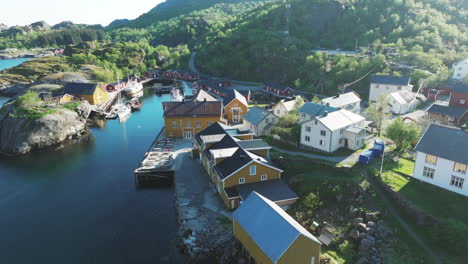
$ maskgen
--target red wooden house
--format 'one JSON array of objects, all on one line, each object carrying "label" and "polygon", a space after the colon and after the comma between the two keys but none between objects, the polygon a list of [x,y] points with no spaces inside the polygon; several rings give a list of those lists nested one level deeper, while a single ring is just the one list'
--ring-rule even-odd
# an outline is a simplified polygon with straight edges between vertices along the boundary
[{"label": "red wooden house", "polygon": [[449,103],[449,106],[460,107],[468,108],[468,83],[459,82],[452,86],[453,87],[451,91]]},{"label": "red wooden house", "polygon": [[441,92],[438,90],[434,89],[430,89],[429,91],[428,89],[427,95],[427,99],[430,101],[435,101],[439,99],[439,96]]},{"label": "red wooden house", "polygon": [[444,123],[448,124],[449,123],[456,125],[460,125],[466,120],[468,120],[468,109],[461,107],[457,107],[438,104],[434,103],[426,110],[427,115],[430,120]]},{"label": "red wooden house", "polygon": [[108,92],[120,90],[126,87],[127,84],[128,83],[123,80],[119,80],[117,81],[106,85],[106,91],[108,91]]},{"label": "red wooden house", "polygon": [[286,86],[280,84],[270,83],[265,83],[264,87],[263,89],[268,92],[271,93],[284,97],[288,97],[293,96],[293,92],[292,89]]},{"label": "red wooden house", "polygon": [[146,71],[144,74],[145,78],[158,78],[160,76],[161,72],[161,70],[159,69],[153,69],[155,70]]}]

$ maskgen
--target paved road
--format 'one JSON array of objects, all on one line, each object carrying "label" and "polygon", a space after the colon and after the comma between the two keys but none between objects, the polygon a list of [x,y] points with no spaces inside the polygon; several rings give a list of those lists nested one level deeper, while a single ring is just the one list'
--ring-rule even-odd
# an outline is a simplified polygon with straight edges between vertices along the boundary
[{"label": "paved road", "polygon": [[370,177],[367,172],[363,172],[363,174],[373,186],[377,194],[381,199],[390,213],[401,225],[408,234],[416,241],[419,246],[425,250],[427,254],[431,257],[434,262],[438,264],[443,263],[439,256],[435,255],[434,253],[423,239],[409,226],[405,220],[403,220],[387,196],[381,188],[381,187],[376,184]]}]

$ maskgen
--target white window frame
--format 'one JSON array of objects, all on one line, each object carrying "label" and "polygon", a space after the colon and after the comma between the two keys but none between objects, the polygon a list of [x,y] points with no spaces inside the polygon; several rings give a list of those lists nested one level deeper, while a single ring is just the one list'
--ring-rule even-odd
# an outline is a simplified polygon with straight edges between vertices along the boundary
[{"label": "white window frame", "polygon": [[[454,164],[453,171],[459,173],[466,174],[467,168],[468,166],[465,164],[457,162],[454,162]],[[461,166],[465,166],[464,170],[456,170],[456,166],[458,165]]]},{"label": "white window frame", "polygon": [[[432,165],[436,165],[437,163],[437,156],[429,154],[426,154],[425,161],[425,163],[432,164]],[[428,161],[429,156],[430,157],[435,157],[435,162],[433,163]]]},{"label": "white window frame", "polygon": [[[319,140],[319,145],[321,146],[325,146],[326,142],[325,144],[325,140]],[[323,143],[323,144],[322,145],[322,143]]]},{"label": "white window frame", "polygon": [[310,126],[306,126],[305,128],[306,132],[310,132],[311,131],[311,127]]},{"label": "white window frame", "polygon": [[239,184],[244,184],[245,182],[245,178],[243,177],[241,178],[239,178]]},{"label": "white window frame", "polygon": [[172,128],[177,128],[177,121],[172,121]]},{"label": "white window frame", "polygon": [[305,136],[305,141],[310,142],[310,136]]},{"label": "white window frame", "polygon": [[460,104],[465,104],[466,101],[463,99],[461,99],[460,102]]},{"label": "white window frame", "polygon": [[263,174],[262,176],[261,174],[261,181],[263,181],[267,180],[268,176],[267,174]]},{"label": "white window frame", "polygon": [[251,176],[256,175],[256,165],[251,165],[249,168],[249,173]]},{"label": "white window frame", "polygon": [[191,128],[191,121],[186,121],[185,124],[186,129],[187,128]]},{"label": "white window frame", "polygon": [[453,175],[452,174],[450,181],[450,186],[451,186],[462,189],[463,187],[464,182],[464,178]]},{"label": "white window frame", "polygon": [[326,130],[320,130],[320,135],[322,136],[326,136]]},{"label": "white window frame", "polygon": [[201,121],[196,121],[196,128],[201,128]]},{"label": "white window frame", "polygon": [[435,169],[427,167],[424,167],[423,170],[423,176],[427,178],[432,179],[434,178],[435,170]]},{"label": "white window frame", "polygon": [[211,121],[207,121],[207,127],[213,124],[212,123]]}]

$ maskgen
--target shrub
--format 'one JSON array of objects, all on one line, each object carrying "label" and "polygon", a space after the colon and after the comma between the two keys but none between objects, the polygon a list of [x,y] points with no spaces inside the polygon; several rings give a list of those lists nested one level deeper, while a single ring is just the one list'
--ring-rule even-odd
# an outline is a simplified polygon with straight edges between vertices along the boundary
[{"label": "shrub", "polygon": [[323,206],[323,203],[320,198],[318,194],[314,193],[309,193],[301,202],[300,206],[302,211],[304,211],[308,217],[313,217],[315,212]]}]

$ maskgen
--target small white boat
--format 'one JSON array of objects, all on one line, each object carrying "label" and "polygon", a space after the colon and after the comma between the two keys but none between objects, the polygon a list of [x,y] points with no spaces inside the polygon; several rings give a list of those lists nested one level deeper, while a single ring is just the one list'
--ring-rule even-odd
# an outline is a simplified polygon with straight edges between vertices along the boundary
[{"label": "small white boat", "polygon": [[122,105],[117,113],[119,120],[121,123],[124,122],[130,117],[131,113],[131,109],[130,107],[126,105]]},{"label": "small white boat", "polygon": [[141,92],[143,91],[143,85],[135,79],[134,80],[130,80],[127,82],[127,86],[125,87],[125,91],[127,95],[132,97],[137,95]]}]

